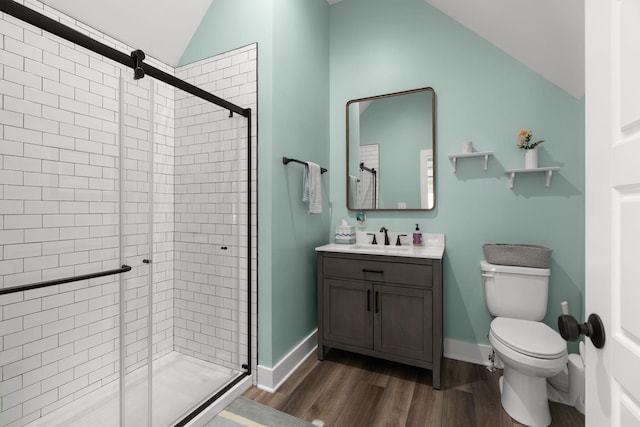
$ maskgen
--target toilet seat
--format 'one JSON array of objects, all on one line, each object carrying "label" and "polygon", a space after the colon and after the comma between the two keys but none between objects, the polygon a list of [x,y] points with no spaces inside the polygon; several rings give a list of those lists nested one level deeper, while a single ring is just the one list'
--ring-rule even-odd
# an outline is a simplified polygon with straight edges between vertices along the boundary
[{"label": "toilet seat", "polygon": [[501,317],[497,317],[490,324],[491,333],[495,339],[505,346],[519,353],[532,357],[542,359],[556,359],[566,354],[566,343],[559,334],[544,323],[525,320]]}]

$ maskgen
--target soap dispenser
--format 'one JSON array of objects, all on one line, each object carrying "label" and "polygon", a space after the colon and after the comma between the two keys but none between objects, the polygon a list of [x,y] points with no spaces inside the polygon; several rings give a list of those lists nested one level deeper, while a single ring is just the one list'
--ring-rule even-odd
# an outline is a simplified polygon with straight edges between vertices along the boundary
[{"label": "soap dispenser", "polygon": [[419,228],[419,226],[420,225],[416,224],[416,227],[413,233],[413,245],[418,246],[422,245],[422,234]]}]

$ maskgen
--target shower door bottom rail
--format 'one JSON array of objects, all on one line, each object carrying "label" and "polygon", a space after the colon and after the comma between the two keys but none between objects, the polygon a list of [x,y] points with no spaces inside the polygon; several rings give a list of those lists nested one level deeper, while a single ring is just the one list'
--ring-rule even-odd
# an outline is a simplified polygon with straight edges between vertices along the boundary
[{"label": "shower door bottom rail", "polygon": [[10,287],[0,289],[0,295],[9,294],[24,291],[53,286],[61,284],[84,280],[100,277],[118,274],[130,271],[131,267],[127,265],[122,265],[120,268],[93,273],[58,279],[30,284]]}]

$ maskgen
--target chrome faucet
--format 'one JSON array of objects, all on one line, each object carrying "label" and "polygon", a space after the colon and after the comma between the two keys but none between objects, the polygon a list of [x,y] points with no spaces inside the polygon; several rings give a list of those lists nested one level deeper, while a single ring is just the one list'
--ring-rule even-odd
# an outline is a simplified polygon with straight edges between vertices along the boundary
[{"label": "chrome faucet", "polygon": [[388,229],[384,227],[381,227],[380,230],[380,232],[384,232],[384,245],[390,245],[388,234]]}]

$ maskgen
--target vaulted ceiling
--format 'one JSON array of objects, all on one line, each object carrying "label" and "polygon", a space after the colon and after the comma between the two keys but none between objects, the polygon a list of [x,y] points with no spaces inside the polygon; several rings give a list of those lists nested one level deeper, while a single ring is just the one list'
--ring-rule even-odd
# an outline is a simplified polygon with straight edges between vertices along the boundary
[{"label": "vaulted ceiling", "polygon": [[[584,97],[584,0],[424,0],[428,3],[526,65],[576,98]],[[172,0],[114,0],[104,1],[72,0],[41,0],[46,4],[133,47],[140,48],[150,55],[170,65],[176,65],[213,0],[188,0],[188,8],[183,2]],[[344,0],[326,0],[332,5]]]},{"label": "vaulted ceiling", "polygon": [[40,0],[45,4],[136,49],[142,49],[146,54],[172,66],[176,66],[213,0],[188,0],[188,6],[184,1],[168,0],[109,0],[105,1],[91,0]]}]

